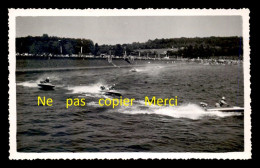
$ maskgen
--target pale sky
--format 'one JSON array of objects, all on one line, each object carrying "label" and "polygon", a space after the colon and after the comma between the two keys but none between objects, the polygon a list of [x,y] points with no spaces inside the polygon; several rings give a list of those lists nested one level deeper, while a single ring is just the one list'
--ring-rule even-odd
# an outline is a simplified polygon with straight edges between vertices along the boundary
[{"label": "pale sky", "polygon": [[80,38],[91,39],[94,43],[103,44],[119,44],[137,42],[145,42],[149,40],[164,38],[193,37],[227,36],[242,36],[242,16],[131,16],[87,17],[68,17],[57,16],[53,17],[16,17],[16,37],[37,36],[41,36],[45,34],[52,36],[74,38]]}]

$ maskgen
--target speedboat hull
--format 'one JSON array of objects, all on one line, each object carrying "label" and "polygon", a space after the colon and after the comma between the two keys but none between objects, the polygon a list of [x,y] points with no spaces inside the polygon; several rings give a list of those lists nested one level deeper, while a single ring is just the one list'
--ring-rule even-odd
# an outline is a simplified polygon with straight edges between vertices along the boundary
[{"label": "speedboat hull", "polygon": [[49,83],[41,83],[37,85],[39,86],[39,87],[44,90],[53,90],[55,86]]},{"label": "speedboat hull", "polygon": [[210,108],[205,110],[209,112],[215,111],[226,112],[244,112],[244,108],[238,107],[232,107],[228,108]]},{"label": "speedboat hull", "polygon": [[104,91],[100,91],[102,92],[106,95],[109,95],[114,96],[112,95],[117,96],[121,96],[123,95],[119,92],[115,90],[102,90]]}]

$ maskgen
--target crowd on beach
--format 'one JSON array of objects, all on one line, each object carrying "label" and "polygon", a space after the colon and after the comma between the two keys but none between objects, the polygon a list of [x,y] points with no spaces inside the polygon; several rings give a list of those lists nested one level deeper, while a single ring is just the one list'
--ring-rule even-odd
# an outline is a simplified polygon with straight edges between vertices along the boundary
[{"label": "crowd on beach", "polygon": [[223,65],[240,64],[244,61],[243,60],[235,59],[237,60],[233,59],[221,59],[212,58],[208,59],[189,59],[186,61],[190,62],[194,62],[206,65]]},{"label": "crowd on beach", "polygon": [[173,64],[177,62],[195,63],[206,65],[235,65],[242,64],[243,62],[243,60],[235,59],[237,60],[233,59],[218,59],[214,58],[204,59],[192,59],[184,58],[180,58],[178,59],[170,59],[167,61],[164,60],[165,63],[168,64],[170,63]]}]

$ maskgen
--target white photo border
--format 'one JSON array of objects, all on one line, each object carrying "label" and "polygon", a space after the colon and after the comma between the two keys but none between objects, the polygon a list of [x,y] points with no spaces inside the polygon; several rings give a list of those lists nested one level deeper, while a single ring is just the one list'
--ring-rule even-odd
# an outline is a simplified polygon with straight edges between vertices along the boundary
[{"label": "white photo border", "polygon": [[[14,160],[21,160],[26,159],[30,160],[37,159],[244,159],[251,159],[252,155],[251,152],[252,148],[251,141],[251,105],[250,107],[251,100],[250,96],[251,92],[250,83],[250,64],[249,27],[250,29],[249,20],[249,9],[86,9],[82,10],[76,9],[8,9],[9,15],[9,34],[8,32],[9,40],[8,42],[9,46],[9,53],[8,57],[9,63],[9,125],[10,123],[9,132],[9,159]],[[201,152],[196,153],[190,152],[167,152],[163,153],[147,152],[88,152],[66,153],[68,152],[60,153],[29,153],[17,152],[17,129],[16,96],[16,77],[15,73],[16,69],[15,43],[16,33],[16,16],[242,16],[243,32],[243,40],[244,58],[243,62],[244,80],[244,152],[211,153]]]}]

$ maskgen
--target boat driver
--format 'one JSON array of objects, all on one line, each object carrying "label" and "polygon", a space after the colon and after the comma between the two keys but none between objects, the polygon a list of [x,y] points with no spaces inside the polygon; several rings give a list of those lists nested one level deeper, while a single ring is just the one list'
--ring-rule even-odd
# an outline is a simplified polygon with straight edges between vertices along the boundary
[{"label": "boat driver", "polygon": [[45,83],[49,83],[50,82],[49,77],[47,77],[44,82]]},{"label": "boat driver", "polygon": [[106,89],[105,86],[101,86],[101,88],[100,86],[101,90],[105,90]]},{"label": "boat driver", "polygon": [[216,107],[218,107],[229,106],[226,102],[226,101],[225,97],[221,97],[223,98],[217,103],[216,102]]},{"label": "boat driver", "polygon": [[209,105],[207,103],[201,102],[200,101],[200,106],[204,108],[205,108]]},{"label": "boat driver", "polygon": [[117,84],[113,84],[109,89],[110,90],[114,90],[115,89],[115,85]]}]

